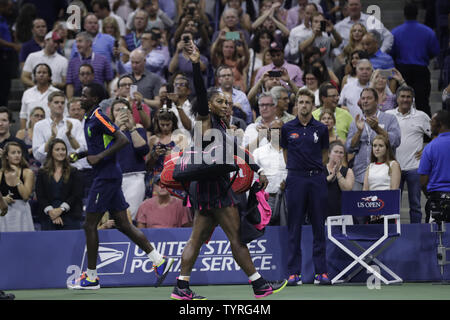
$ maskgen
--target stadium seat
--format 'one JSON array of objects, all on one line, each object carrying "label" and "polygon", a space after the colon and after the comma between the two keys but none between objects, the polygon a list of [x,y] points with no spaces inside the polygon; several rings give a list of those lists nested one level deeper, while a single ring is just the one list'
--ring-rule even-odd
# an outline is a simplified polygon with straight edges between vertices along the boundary
[{"label": "stadium seat", "polygon": [[[401,283],[402,279],[379,260],[376,257],[392,244],[401,234],[400,219],[400,190],[388,190],[384,191],[346,191],[342,192],[342,216],[331,216],[327,218],[327,230],[329,239],[351,257],[354,261],[350,264],[331,280],[331,284],[348,282],[364,268],[370,273],[379,279],[385,284]],[[350,226],[351,216],[374,216],[383,215],[383,225],[376,225]],[[345,279],[341,279],[357,264],[361,265]],[[351,244],[359,250],[360,255],[355,254],[354,251],[350,250],[347,244]],[[383,270],[392,277],[391,281],[381,274],[380,270]],[[379,269],[370,265],[372,262],[381,268]],[[395,224],[388,223],[391,219],[395,220]],[[361,244],[369,243],[368,247]]]}]

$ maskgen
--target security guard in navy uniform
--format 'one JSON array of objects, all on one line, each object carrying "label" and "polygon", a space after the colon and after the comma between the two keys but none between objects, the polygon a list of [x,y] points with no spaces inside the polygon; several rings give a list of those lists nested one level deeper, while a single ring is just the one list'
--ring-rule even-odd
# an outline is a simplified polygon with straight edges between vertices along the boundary
[{"label": "security guard in navy uniform", "polygon": [[296,105],[298,109],[298,114],[296,118],[286,123],[282,128],[280,145],[283,149],[288,172],[286,183],[286,197],[288,212],[288,266],[289,276],[288,285],[294,286],[302,284],[301,275],[302,258],[301,253],[301,230],[307,210],[311,212],[310,221],[312,225],[313,237],[313,260],[315,269],[314,284],[331,284],[327,274],[326,257],[325,222],[325,216],[328,192],[324,165],[328,150],[329,140],[328,127],[313,118],[312,113],[315,97],[313,93],[306,89],[301,89],[296,96]]}]

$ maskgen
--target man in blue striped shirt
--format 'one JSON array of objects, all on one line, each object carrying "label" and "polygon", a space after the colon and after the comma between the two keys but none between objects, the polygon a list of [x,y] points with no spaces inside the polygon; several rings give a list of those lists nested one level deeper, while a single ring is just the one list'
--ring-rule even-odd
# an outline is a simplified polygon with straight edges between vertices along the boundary
[{"label": "man in blue striped shirt", "polygon": [[[89,13],[84,19],[84,30],[92,36],[92,49],[94,53],[102,55],[106,58],[109,64],[114,59],[113,55],[113,51],[115,42],[115,38],[108,34],[103,33],[99,32],[99,27],[98,18],[93,13]],[[78,55],[78,50],[76,42],[73,43],[70,59]]]},{"label": "man in blue striped shirt", "polygon": [[113,79],[114,75],[111,66],[106,57],[96,52],[93,52],[92,43],[93,45],[93,39],[89,33],[85,32],[77,34],[75,43],[78,50],[78,55],[72,58],[69,62],[66,80],[67,85],[66,92],[69,99],[74,96],[74,92],[81,92],[82,84],[79,78],[80,67],[84,64],[89,64],[93,67],[94,73],[94,82],[98,83],[106,87],[109,82]]},{"label": "man in blue striped shirt", "polygon": [[394,36],[394,43],[390,54],[393,58],[397,68],[401,73],[406,82],[414,89],[416,93],[415,100],[416,108],[423,111],[431,116],[429,102],[429,98],[431,89],[430,74],[428,67],[430,59],[431,59],[439,54],[439,43],[433,30],[417,21],[418,7],[414,4],[406,4],[404,8],[405,23],[393,29],[392,32]]}]

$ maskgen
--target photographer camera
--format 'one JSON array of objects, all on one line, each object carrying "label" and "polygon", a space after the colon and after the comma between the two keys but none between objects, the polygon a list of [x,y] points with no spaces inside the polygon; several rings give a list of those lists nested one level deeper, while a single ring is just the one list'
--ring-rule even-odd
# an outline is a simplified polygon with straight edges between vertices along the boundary
[{"label": "photographer camera", "polygon": [[426,206],[426,222],[430,222],[430,214],[435,221],[443,222],[450,222],[450,153],[447,148],[450,144],[450,112],[445,110],[440,110],[433,115],[430,122],[432,134],[435,138],[424,148],[418,171],[420,175],[420,181],[423,191],[428,199]]}]

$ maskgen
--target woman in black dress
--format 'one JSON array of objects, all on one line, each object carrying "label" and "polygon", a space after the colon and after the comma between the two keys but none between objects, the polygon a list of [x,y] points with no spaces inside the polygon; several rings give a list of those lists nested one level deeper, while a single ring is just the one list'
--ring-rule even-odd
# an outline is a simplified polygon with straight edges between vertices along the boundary
[{"label": "woman in black dress", "polygon": [[[195,210],[195,214],[191,236],[183,251],[181,263],[181,272],[170,298],[178,300],[203,300],[207,298],[195,294],[189,287],[190,275],[202,245],[211,235],[216,225],[221,227],[229,239],[234,259],[250,279],[254,291],[255,297],[260,298],[277,292],[284,288],[288,280],[271,282],[264,279],[256,270],[247,247],[240,239],[240,218],[233,191],[229,186],[230,179],[228,174],[221,177],[205,181],[194,181],[190,184],[189,201],[191,207]],[[228,107],[228,101],[225,95],[215,89],[211,90],[207,93],[201,74],[199,62],[200,58],[199,50],[191,41],[186,50],[193,65],[194,81],[197,96],[196,113],[196,120],[200,122],[203,135],[210,129],[220,130],[225,142],[231,139],[225,132],[227,127],[224,121]],[[258,165],[250,164],[247,156],[246,161],[254,171],[258,173],[263,189],[267,186],[268,180]],[[235,155],[237,151],[237,143],[231,143]],[[203,142],[203,149],[207,146]]]}]

